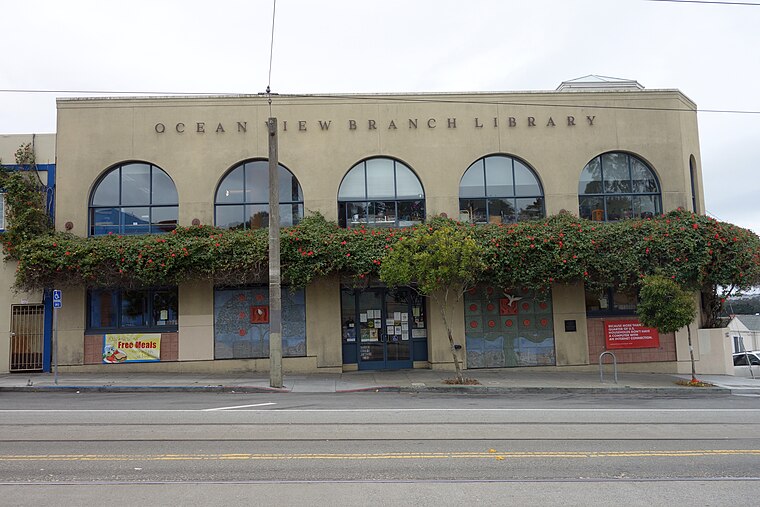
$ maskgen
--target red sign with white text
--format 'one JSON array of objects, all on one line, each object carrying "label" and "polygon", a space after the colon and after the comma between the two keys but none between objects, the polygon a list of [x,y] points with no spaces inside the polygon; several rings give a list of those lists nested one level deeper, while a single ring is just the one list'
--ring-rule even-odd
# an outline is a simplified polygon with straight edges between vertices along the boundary
[{"label": "red sign with white text", "polygon": [[655,348],[659,347],[659,335],[656,329],[643,326],[638,320],[617,320],[613,321],[604,321],[606,349],[624,349]]}]

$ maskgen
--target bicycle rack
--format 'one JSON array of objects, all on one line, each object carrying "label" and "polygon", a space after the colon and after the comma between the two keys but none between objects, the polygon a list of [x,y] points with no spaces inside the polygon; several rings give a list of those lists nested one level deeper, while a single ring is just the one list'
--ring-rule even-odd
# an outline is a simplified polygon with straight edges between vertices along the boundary
[{"label": "bicycle rack", "polygon": [[604,383],[603,362],[603,357],[606,355],[611,355],[613,362],[614,380],[615,385],[618,383],[617,366],[617,362],[616,357],[614,353],[610,351],[605,351],[600,354],[599,358],[600,380],[601,383]]}]

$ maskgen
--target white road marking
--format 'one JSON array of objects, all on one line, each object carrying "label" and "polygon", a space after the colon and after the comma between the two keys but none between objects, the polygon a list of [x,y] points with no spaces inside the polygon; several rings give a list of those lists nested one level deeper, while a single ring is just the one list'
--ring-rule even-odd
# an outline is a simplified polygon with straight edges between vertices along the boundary
[{"label": "white road marking", "polygon": [[274,405],[277,403],[271,402],[267,402],[265,403],[254,404],[248,405],[236,406],[222,407],[214,408],[202,409],[202,411],[211,411],[230,410],[243,408],[256,407]]}]

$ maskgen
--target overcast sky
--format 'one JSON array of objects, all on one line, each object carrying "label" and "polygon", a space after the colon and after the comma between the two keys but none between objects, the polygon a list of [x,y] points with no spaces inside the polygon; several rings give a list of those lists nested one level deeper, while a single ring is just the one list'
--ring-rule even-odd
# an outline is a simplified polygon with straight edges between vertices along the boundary
[{"label": "overcast sky", "polygon": [[[705,110],[760,111],[760,7],[628,0],[318,0],[277,0],[272,78],[272,91],[282,93],[426,92],[553,90],[563,81],[590,74],[635,79],[647,88],[678,88]],[[265,91],[268,80],[272,0],[131,0],[127,2],[70,0],[0,0],[0,89],[187,92],[192,93],[256,93]],[[713,216],[760,232],[760,114],[699,113],[703,173],[707,210]],[[77,96],[71,93],[40,94],[0,92],[0,133],[55,132],[55,96]]]}]

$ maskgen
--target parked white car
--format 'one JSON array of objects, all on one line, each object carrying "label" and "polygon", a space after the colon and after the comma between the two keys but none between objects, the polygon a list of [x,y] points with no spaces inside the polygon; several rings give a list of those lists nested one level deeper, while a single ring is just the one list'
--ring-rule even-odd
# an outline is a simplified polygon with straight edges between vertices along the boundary
[{"label": "parked white car", "polygon": [[751,368],[755,378],[760,378],[760,352],[756,351],[746,351],[748,352],[733,353],[734,374],[735,376],[748,377],[752,376],[750,369]]}]

